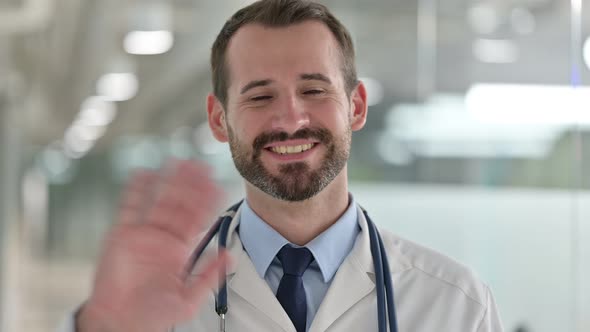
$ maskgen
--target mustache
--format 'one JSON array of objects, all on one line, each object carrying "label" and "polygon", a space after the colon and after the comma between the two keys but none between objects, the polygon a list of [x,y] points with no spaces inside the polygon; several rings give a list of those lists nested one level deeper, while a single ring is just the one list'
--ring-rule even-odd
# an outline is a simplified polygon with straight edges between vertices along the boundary
[{"label": "mustache", "polygon": [[253,149],[257,153],[263,149],[265,145],[275,142],[280,142],[295,139],[313,139],[317,140],[321,143],[325,144],[329,144],[333,141],[332,135],[327,129],[321,128],[303,128],[290,135],[286,132],[282,131],[276,132],[268,132],[258,135],[255,139],[253,143]]}]

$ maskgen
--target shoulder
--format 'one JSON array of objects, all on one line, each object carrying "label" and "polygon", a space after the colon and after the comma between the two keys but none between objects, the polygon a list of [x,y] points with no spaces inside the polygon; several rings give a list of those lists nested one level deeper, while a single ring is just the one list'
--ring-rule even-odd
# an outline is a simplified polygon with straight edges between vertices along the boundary
[{"label": "shoulder", "polygon": [[407,268],[404,273],[419,275],[424,279],[429,280],[430,285],[436,288],[452,288],[462,293],[473,301],[485,307],[489,296],[489,290],[486,284],[483,283],[473,270],[453,259],[441,253],[398,236],[388,231],[380,229],[380,232],[389,257],[394,257],[400,254],[407,263]]}]

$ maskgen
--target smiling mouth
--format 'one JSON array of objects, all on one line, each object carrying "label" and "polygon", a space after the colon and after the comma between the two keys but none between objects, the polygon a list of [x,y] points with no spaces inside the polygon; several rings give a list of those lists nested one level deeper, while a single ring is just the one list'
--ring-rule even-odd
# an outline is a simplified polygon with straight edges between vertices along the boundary
[{"label": "smiling mouth", "polygon": [[318,144],[316,143],[308,143],[310,144],[306,144],[291,146],[277,146],[266,148],[269,151],[282,155],[289,155],[301,153],[307,151],[311,149]]}]

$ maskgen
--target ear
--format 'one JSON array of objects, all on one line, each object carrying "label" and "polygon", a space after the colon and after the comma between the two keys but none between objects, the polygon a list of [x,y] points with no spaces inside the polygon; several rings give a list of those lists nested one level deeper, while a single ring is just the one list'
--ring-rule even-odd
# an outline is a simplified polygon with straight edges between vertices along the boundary
[{"label": "ear", "polygon": [[367,99],[367,95],[366,88],[361,80],[351,94],[351,101],[352,113],[351,128],[353,131],[357,131],[363,128],[366,122],[367,114],[368,110]]},{"label": "ear", "polygon": [[223,142],[228,142],[227,126],[224,107],[217,97],[214,94],[210,93],[207,97],[207,103],[208,123],[213,135],[218,141]]}]

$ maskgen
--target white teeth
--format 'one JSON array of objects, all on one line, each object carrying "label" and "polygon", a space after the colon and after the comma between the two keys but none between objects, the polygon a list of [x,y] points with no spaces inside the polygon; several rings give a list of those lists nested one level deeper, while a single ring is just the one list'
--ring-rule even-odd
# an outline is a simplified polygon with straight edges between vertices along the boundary
[{"label": "white teeth", "polygon": [[289,154],[300,153],[308,150],[312,148],[314,144],[312,143],[308,144],[295,146],[276,146],[271,148],[272,151],[277,153],[284,154]]}]

